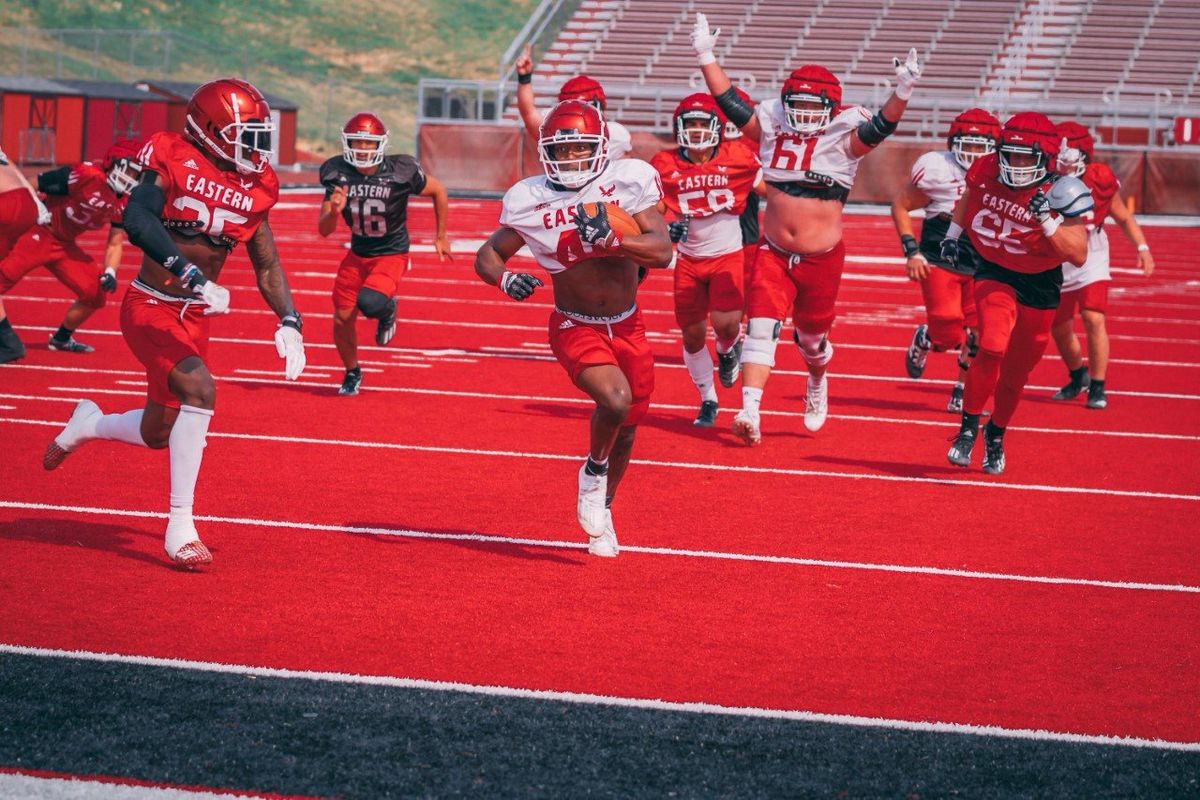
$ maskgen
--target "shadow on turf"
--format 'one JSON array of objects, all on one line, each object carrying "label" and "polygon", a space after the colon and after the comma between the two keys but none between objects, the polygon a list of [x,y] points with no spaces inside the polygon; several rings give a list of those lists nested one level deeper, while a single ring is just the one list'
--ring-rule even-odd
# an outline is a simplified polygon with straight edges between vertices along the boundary
[{"label": "shadow on turf", "polygon": [[[132,528],[126,525],[82,522],[78,519],[56,518],[26,518],[0,523],[0,539],[104,551],[159,567],[171,566],[162,553],[162,535]],[[138,550],[138,540],[144,538],[154,541],[158,545],[149,553]]]},{"label": "shadow on turf", "polygon": [[[583,550],[571,555],[564,555],[550,548],[525,545],[502,541],[489,542],[461,539],[449,539],[431,540],[425,539],[420,541],[450,545],[481,554],[534,561],[544,561],[569,565],[582,566],[589,557]],[[399,535],[385,535],[370,533],[348,532],[348,535],[371,539],[381,544],[390,545],[412,544],[416,539]],[[403,530],[409,527],[392,520],[385,522],[352,520],[344,523],[348,528],[374,528]],[[421,531],[452,536],[489,535],[483,532],[421,526]],[[581,545],[586,544],[587,537],[583,532],[572,529],[565,538],[573,536],[579,540]]]},{"label": "shadow on turf", "polygon": [[[810,455],[803,460],[808,463],[847,466],[873,470],[901,477],[911,477],[934,478],[952,475],[961,476],[965,474],[966,470],[946,464],[939,465],[935,463],[880,461],[876,460],[853,458],[845,458],[828,455]],[[939,455],[935,448],[931,462]]]}]

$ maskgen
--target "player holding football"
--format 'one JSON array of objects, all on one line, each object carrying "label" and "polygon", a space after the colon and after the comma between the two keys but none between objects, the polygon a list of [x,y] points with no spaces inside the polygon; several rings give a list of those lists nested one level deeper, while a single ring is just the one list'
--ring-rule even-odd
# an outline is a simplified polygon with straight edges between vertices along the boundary
[{"label": "player holding football", "polygon": [[[562,83],[556,101],[579,100],[593,104],[605,117],[610,140],[608,159],[613,160],[626,156],[632,149],[631,135],[627,128],[617,122],[607,118],[607,99],[602,84],[585,75],[578,75]],[[534,67],[531,55],[531,45],[527,44],[515,64],[518,81],[517,95],[518,109],[528,135],[536,141],[539,136],[544,114],[536,106],[532,82]]]},{"label": "player holding football", "polygon": [[[958,351],[959,374],[946,407],[951,413],[961,413],[965,374],[977,347],[976,326],[977,322],[972,277],[975,267],[975,252],[968,242],[961,242],[958,262],[953,267],[941,259],[940,250],[955,204],[964,190],[966,173],[975,160],[994,151],[1000,128],[999,121],[985,109],[973,108],[961,113],[951,122],[947,150],[924,153],[913,165],[909,181],[892,202],[892,216],[906,259],[906,268],[909,279],[920,283],[927,314],[927,323],[918,325],[906,354],[905,367],[910,378],[921,378],[929,352]],[[910,210],[924,207],[925,215],[919,244],[913,233]]]},{"label": "player holding football", "polygon": [[[27,228],[0,262],[0,295],[7,294],[27,273],[43,266],[76,296],[57,331],[49,338],[49,349],[75,353],[91,353],[95,348],[74,339],[73,334],[94,312],[105,305],[106,297],[117,289],[116,269],[120,262],[125,238],[121,218],[127,197],[137,183],[140,167],[136,162],[137,142],[121,139],[109,149],[103,163],[83,162],[41,173],[37,178],[39,191],[45,197],[50,216],[48,223]],[[84,233],[109,226],[104,268],[98,267],[94,258],[79,247],[75,240]],[[5,316],[0,306],[0,319]]]},{"label": "player holding football", "polygon": [[543,282],[532,274],[508,271],[504,265],[524,244],[551,276],[555,306],[548,323],[551,350],[577,386],[597,403],[591,419],[589,454],[578,475],[577,519],[589,538],[589,553],[600,556],[617,556],[618,546],[610,506],[630,458],[637,425],[647,411],[654,382],[653,359],[636,299],[639,266],[668,267],[673,251],[658,204],[663,197],[657,174],[648,163],[636,159],[608,160],[608,128],[598,109],[584,101],[570,100],[558,104],[544,119],[537,146],[544,173],[516,183],[504,196],[499,228],[478,251],[474,267],[480,278],[519,302],[528,298]]},{"label": "player holding football", "polygon": [[398,282],[408,269],[410,241],[407,226],[407,207],[410,196],[432,197],[436,224],[435,248],[440,261],[453,260],[446,230],[448,203],[446,188],[435,178],[424,173],[417,161],[410,155],[386,155],[388,132],[383,122],[374,114],[362,112],[351,117],[342,130],[343,154],[329,159],[320,167],[320,180],[326,191],[318,222],[318,232],[325,238],[335,231],[339,214],[351,230],[351,248],[340,263],[333,291],[334,318],[333,339],[346,371],[338,395],[357,395],[363,377],[357,356],[356,318],[359,312],[377,322],[375,342],[382,347],[394,337]]},{"label": "player holding football", "polygon": [[[32,226],[49,224],[52,217],[34,189],[17,166],[10,161],[4,151],[0,149],[0,260],[5,257],[22,234]],[[4,303],[0,300],[0,364],[24,357],[25,351],[23,344],[13,330],[5,312]]]},{"label": "player holding football", "polygon": [[827,369],[834,350],[829,340],[845,255],[842,239],[842,211],[861,159],[895,130],[921,73],[914,48],[904,62],[894,59],[898,86],[875,115],[860,106],[843,107],[840,81],[824,67],[807,64],[793,71],[783,85],[779,98],[762,102],[754,110],[738,96],[713,52],[720,31],[710,31],[706,16],[697,13],[691,39],[708,88],[729,120],[737,124],[748,138],[757,142],[766,180],[768,206],[762,222],[766,244],[758,253],[747,303],[747,330],[742,353],[743,407],[733,421],[733,431],[750,446],[761,442],[760,409],[763,391],[774,363],[779,336],[790,310],[794,339],[809,369],[804,424],[809,431],[818,431],[827,419]]},{"label": "player holding football", "polygon": [[[1105,387],[1106,371],[1109,354],[1109,339],[1106,328],[1106,315],[1108,288],[1111,281],[1108,238],[1103,229],[1104,220],[1110,215],[1137,249],[1138,266],[1147,277],[1153,273],[1154,260],[1142,231],[1121,196],[1119,180],[1107,165],[1094,160],[1094,142],[1087,128],[1075,122],[1062,122],[1056,129],[1067,145],[1059,153],[1057,167],[1060,173],[1080,178],[1091,190],[1095,206],[1089,225],[1087,260],[1079,270],[1065,266],[1061,300],[1051,329],[1052,335],[1069,373],[1069,382],[1053,395],[1054,400],[1071,400],[1087,389],[1087,408],[1102,409],[1107,406]],[[1073,320],[1076,306],[1083,321],[1088,343],[1088,365],[1084,364],[1083,354],[1073,329]]]},{"label": "player holding football", "polygon": [[974,285],[979,327],[979,350],[966,375],[961,426],[946,457],[953,465],[969,467],[983,407],[994,392],[993,412],[985,430],[984,472],[1000,475],[1005,469],[1003,438],[1030,372],[1044,354],[1063,279],[1063,262],[1081,266],[1087,258],[1087,215],[1094,206],[1089,188],[1076,177],[1055,175],[1052,168],[1059,151],[1060,138],[1051,122],[1043,114],[1023,112],[1012,116],[1002,128],[996,153],[977,160],[966,174],[966,190],[954,208],[952,221],[941,245],[941,258],[954,265],[961,251],[959,239],[964,230],[979,256]]},{"label": "player holding football", "polygon": [[139,273],[126,292],[121,311],[122,335],[147,372],[148,398],[144,408],[105,416],[91,400],[80,401],[63,431],[47,446],[43,466],[50,471],[87,441],[102,439],[169,451],[170,509],[163,547],[171,561],[188,568],[212,562],[211,554],[198,535],[192,513],[194,491],[215,403],[215,384],[205,362],[211,315],[229,313],[230,292],[216,282],[225,261],[238,242],[245,244],[262,296],[281,321],[274,336],[277,353],[286,360],[285,379],[296,380],[305,364],[300,315],[296,312],[266,216],[278,199],[278,180],[268,161],[273,153],[270,108],[258,89],[240,79],[222,78],[199,86],[187,105],[185,133],[161,132],[151,136],[141,151],[142,180],[130,197],[124,219],[130,240],[145,253]]},{"label": "player holding football", "polygon": [[675,317],[683,336],[683,361],[702,399],[694,425],[706,428],[715,424],[719,401],[713,383],[714,364],[707,347],[707,319],[711,320],[716,339],[720,384],[732,388],[740,372],[740,328],[744,305],[744,259],[740,218],[748,198],[757,190],[763,190],[761,165],[753,152],[740,144],[722,141],[725,119],[709,93],[697,93],[682,99],[672,118],[678,147],[658,152],[649,163],[658,171],[664,190],[664,201],[658,205],[661,212],[669,208],[678,219],[667,227],[679,253],[674,272]]}]

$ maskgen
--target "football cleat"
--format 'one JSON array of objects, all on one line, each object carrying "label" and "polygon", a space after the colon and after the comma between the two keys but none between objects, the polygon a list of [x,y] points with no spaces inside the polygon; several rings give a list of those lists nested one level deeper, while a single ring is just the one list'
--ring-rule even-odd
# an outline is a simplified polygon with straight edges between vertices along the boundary
[{"label": "football cleat", "polygon": [[928,325],[922,324],[915,329],[911,343],[906,352],[905,364],[907,373],[910,378],[917,379],[923,375],[931,345],[927,335]]},{"label": "football cleat", "polygon": [[1088,394],[1086,404],[1089,409],[1095,409],[1099,410],[1107,408],[1107,401],[1105,389],[1103,383],[1092,383],[1088,389]]},{"label": "football cleat", "polygon": [[962,467],[969,467],[972,453],[978,433],[976,428],[967,427],[961,429],[952,439],[952,445],[947,454],[947,458],[951,464]]},{"label": "football cleat", "polygon": [[184,545],[170,557],[173,562],[188,569],[211,564],[212,560],[212,555],[208,548],[198,538]]},{"label": "football cleat", "polygon": [[388,344],[394,336],[396,328],[396,318],[395,314],[397,305],[397,299],[393,297],[389,302],[387,312],[378,319],[376,335],[375,339],[378,346],[384,346]]},{"label": "football cleat", "polygon": [[1072,400],[1085,390],[1089,389],[1091,380],[1088,374],[1085,370],[1082,374],[1082,379],[1078,381],[1072,380],[1053,394],[1051,399],[1062,401]]},{"label": "football cleat", "polygon": [[946,410],[952,413],[961,414],[963,406],[964,385],[961,383],[955,383],[952,389],[951,395],[946,406]]},{"label": "football cleat", "polygon": [[48,444],[43,457],[43,468],[48,471],[57,468],[69,454],[78,448],[83,442],[83,431],[89,427],[94,429],[95,421],[91,418],[102,413],[99,408],[93,401],[83,399],[78,402],[64,429]]},{"label": "football cleat", "polygon": [[346,370],[343,382],[337,393],[342,396],[350,396],[357,395],[362,381],[362,374],[361,369]]},{"label": "football cleat", "polygon": [[751,446],[758,445],[761,441],[761,435],[759,417],[758,413],[752,413],[743,408],[736,415],[732,425],[732,431],[746,444]]},{"label": "football cleat", "polygon": [[51,350],[81,354],[94,352],[94,348],[91,346],[76,340],[73,336],[68,338],[65,342],[57,339],[51,335],[48,341],[48,345]]},{"label": "football cleat", "polygon": [[718,378],[722,386],[726,388],[733,388],[741,372],[741,366],[740,359],[743,340],[739,338],[735,345],[726,354],[718,353]]},{"label": "football cleat", "polygon": [[693,423],[697,427],[714,427],[718,410],[718,403],[715,401],[703,401],[700,407],[698,414]]},{"label": "football cleat", "polygon": [[581,528],[591,537],[600,537],[605,534],[607,510],[605,506],[607,483],[607,475],[592,475],[586,472],[586,462],[580,469],[578,477],[577,517]]},{"label": "football cleat", "polygon": [[617,557],[619,549],[611,512],[609,509],[605,509],[605,524],[603,532],[597,536],[589,535],[589,541],[588,550],[590,554],[600,557]]},{"label": "football cleat", "polygon": [[990,423],[985,428],[985,450],[982,468],[985,473],[996,475],[1003,473],[1005,468],[1005,456],[1003,444],[1003,437],[991,434]]},{"label": "football cleat", "polygon": [[23,344],[15,332],[11,328],[7,328],[0,335],[0,364],[6,363],[12,361],[22,358],[27,354]]},{"label": "football cleat", "polygon": [[824,375],[816,380],[810,375],[807,382],[806,403],[804,418],[805,428],[811,432],[817,432],[823,427],[827,416],[827,381]]}]

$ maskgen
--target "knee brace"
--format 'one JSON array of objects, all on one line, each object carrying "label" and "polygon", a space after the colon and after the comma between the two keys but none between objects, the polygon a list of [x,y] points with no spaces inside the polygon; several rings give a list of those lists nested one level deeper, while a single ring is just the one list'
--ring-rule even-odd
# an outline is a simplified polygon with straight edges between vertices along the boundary
[{"label": "knee brace", "polygon": [[811,367],[819,367],[828,364],[833,354],[833,348],[825,333],[814,334],[805,332],[795,327],[793,334],[793,339],[807,364]]},{"label": "knee brace", "polygon": [[387,312],[390,298],[379,292],[368,288],[361,288],[357,296],[357,306],[360,312],[365,316],[372,319],[377,319]]},{"label": "knee brace", "polygon": [[782,322],[774,319],[757,317],[749,320],[747,326],[747,333],[743,343],[741,359],[741,364],[756,364],[768,367],[773,367],[775,363],[775,352],[782,326]]}]

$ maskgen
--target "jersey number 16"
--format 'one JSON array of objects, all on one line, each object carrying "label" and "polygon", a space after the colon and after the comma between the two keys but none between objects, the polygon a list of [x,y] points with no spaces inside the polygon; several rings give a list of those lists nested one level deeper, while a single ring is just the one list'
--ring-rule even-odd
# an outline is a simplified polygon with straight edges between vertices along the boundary
[{"label": "jersey number 16", "polygon": [[357,237],[372,238],[381,237],[387,235],[387,223],[384,214],[386,206],[384,201],[376,198],[365,198],[356,203],[352,201],[347,206],[350,212],[352,233]]}]

